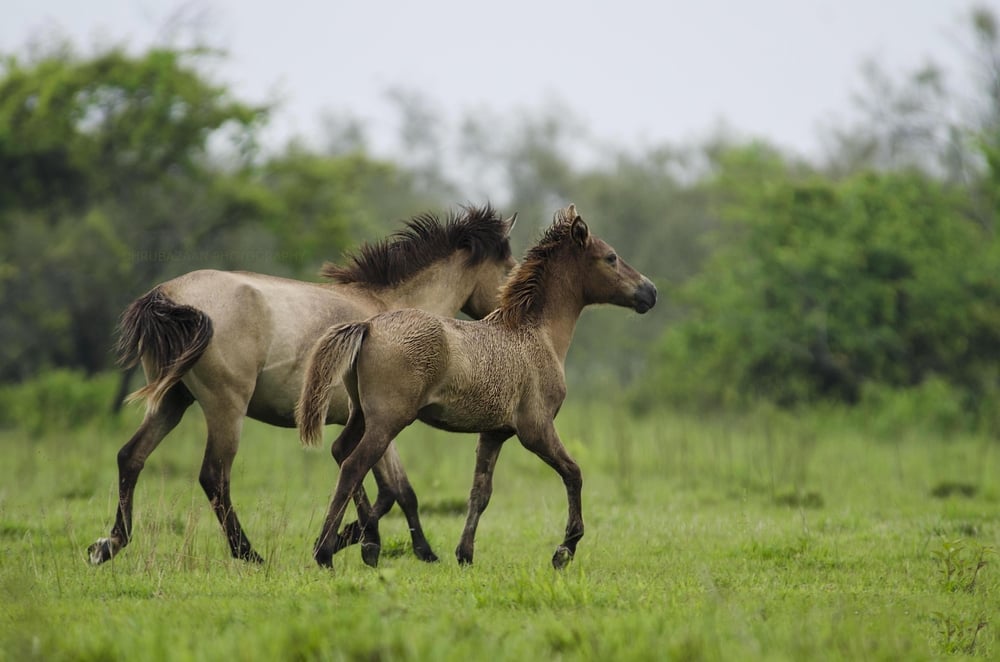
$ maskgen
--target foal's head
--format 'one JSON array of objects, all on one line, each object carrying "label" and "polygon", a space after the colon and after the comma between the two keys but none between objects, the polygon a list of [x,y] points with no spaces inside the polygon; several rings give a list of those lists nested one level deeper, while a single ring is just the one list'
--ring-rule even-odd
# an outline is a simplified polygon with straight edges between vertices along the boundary
[{"label": "foal's head", "polygon": [[578,269],[574,277],[580,280],[584,305],[605,303],[630,308],[641,314],[646,312],[656,304],[657,290],[651,281],[620,258],[613,247],[603,240],[590,234],[588,226],[576,211],[574,204],[555,213],[554,224],[568,224],[568,230],[572,243],[571,253]]},{"label": "foal's head", "polygon": [[501,290],[499,307],[492,317],[511,327],[538,322],[552,305],[569,300],[581,307],[591,304],[606,303],[631,308],[643,314],[655,305],[657,292],[652,282],[618,257],[614,249],[603,240],[590,234],[588,227],[572,205],[556,212],[553,222],[537,245],[528,251],[523,261],[514,271]]}]

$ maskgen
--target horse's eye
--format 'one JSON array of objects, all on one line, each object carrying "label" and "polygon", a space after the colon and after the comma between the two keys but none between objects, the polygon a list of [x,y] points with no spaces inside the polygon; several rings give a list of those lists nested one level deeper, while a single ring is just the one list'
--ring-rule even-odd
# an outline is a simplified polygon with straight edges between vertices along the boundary
[{"label": "horse's eye", "polygon": [[605,257],[605,262],[612,266],[616,264],[618,260],[618,256],[615,253],[611,253]]}]

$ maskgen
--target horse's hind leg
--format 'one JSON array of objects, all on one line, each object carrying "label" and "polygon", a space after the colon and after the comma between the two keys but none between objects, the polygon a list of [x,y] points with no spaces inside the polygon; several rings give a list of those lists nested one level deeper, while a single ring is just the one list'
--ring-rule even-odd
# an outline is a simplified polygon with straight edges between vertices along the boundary
[{"label": "horse's hind leg", "polygon": [[437,562],[438,558],[425,537],[419,517],[418,500],[405,472],[395,444],[390,444],[385,453],[372,469],[378,486],[378,493],[371,516],[376,526],[379,520],[398,502],[406,518],[415,555],[421,560],[427,562]]},{"label": "horse's hind leg", "polygon": [[482,433],[479,438],[476,451],[476,467],[468,505],[468,514],[461,538],[455,553],[460,565],[470,565],[473,561],[475,535],[480,517],[485,510],[491,498],[493,475],[498,457],[503,444],[511,435],[507,433]]},{"label": "horse's hind leg", "polygon": [[419,518],[417,497],[409,481],[395,445],[391,443],[385,453],[373,469],[379,490],[373,510],[373,516],[376,522],[392,507],[394,501],[399,503],[407,522],[415,555],[421,560],[427,562],[437,562],[438,558],[426,538]]},{"label": "horse's hind leg", "polygon": [[[314,549],[314,557],[318,564],[325,567],[332,567],[332,557],[338,546],[338,531],[348,503],[354,493],[360,489],[363,478],[385,452],[392,440],[410,421],[386,425],[372,426],[369,418],[363,436],[357,441],[356,432],[349,423],[334,445],[350,451],[341,463],[340,472],[328,512],[320,535]],[[353,436],[345,437],[345,433]]]},{"label": "horse's hind leg", "polygon": [[157,411],[153,413],[147,413],[139,428],[132,437],[119,451],[117,457],[119,473],[119,499],[115,522],[108,537],[99,539],[87,549],[90,562],[96,565],[108,561],[130,542],[132,531],[132,510],[135,486],[146,460],[164,438],[178,423],[194,399],[183,384],[177,384],[166,393]]},{"label": "horse's hind leg", "polygon": [[[421,560],[427,562],[437,562],[438,558],[426,538],[420,521],[418,500],[405,472],[395,444],[390,444],[382,458],[372,467],[378,488],[378,494],[374,504],[370,505],[363,486],[356,491],[354,496],[359,519],[345,526],[340,535],[338,551],[344,547],[358,542],[375,540],[378,535],[378,521],[398,502],[406,518],[410,533],[414,554]],[[373,566],[377,564],[378,554],[372,556],[373,548],[361,552],[366,563]]]},{"label": "horse's hind leg", "polygon": [[205,412],[208,429],[208,438],[199,481],[226,536],[233,558],[262,564],[264,559],[254,550],[243,530],[231,501],[230,492],[231,468],[237,452],[244,418],[242,410],[232,406],[214,406],[203,401],[202,405]]}]

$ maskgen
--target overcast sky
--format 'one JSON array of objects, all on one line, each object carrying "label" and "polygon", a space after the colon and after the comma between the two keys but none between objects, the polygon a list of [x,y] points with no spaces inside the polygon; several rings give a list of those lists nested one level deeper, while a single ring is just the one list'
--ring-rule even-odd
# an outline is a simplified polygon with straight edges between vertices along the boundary
[{"label": "overcast sky", "polygon": [[[248,0],[195,0],[183,3],[142,0],[5,0],[0,15],[0,51],[17,53],[37,33],[55,29],[69,36],[83,49],[111,40],[139,49],[164,38],[170,16],[198,17],[208,43],[227,49],[230,57],[217,73],[242,101],[276,100],[281,104],[271,123],[272,136],[315,136],[321,111],[354,114],[363,120],[376,138],[393,130],[385,90],[396,85],[419,91],[453,119],[471,109],[488,108],[497,113],[532,111],[554,101],[570,108],[592,133],[605,142],[632,147],[663,141],[691,143],[707,135],[722,121],[740,134],[766,137],[786,148],[809,154],[818,150],[820,128],[849,115],[852,92],[860,89],[860,64],[870,57],[899,75],[933,59],[955,75],[963,70],[967,17],[974,3],[964,0],[621,0],[615,2],[523,0],[484,3],[471,0],[364,1]],[[999,0],[978,3],[998,9]]]}]

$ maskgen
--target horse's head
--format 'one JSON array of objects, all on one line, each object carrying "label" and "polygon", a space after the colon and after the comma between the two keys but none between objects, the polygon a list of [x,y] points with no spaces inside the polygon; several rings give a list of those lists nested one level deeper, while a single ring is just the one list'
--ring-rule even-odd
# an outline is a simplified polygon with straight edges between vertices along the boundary
[{"label": "horse's head", "polygon": [[517,264],[511,253],[509,243],[509,235],[516,222],[517,213],[502,222],[505,233],[503,241],[507,250],[498,250],[491,253],[488,258],[477,263],[463,277],[466,282],[462,283],[469,288],[469,294],[461,308],[462,312],[474,319],[481,319],[498,307],[500,286],[506,281],[510,272]]},{"label": "horse's head", "polygon": [[579,273],[585,305],[590,304],[606,303],[634,309],[639,314],[645,313],[655,305],[658,291],[652,282],[619,257],[615,249],[603,240],[591,234],[587,225],[576,211],[575,205],[570,206],[556,213],[556,222],[569,223],[571,236],[581,268]]}]

